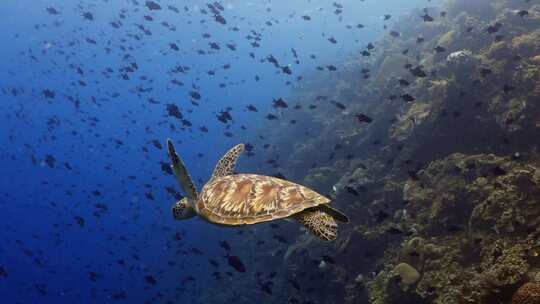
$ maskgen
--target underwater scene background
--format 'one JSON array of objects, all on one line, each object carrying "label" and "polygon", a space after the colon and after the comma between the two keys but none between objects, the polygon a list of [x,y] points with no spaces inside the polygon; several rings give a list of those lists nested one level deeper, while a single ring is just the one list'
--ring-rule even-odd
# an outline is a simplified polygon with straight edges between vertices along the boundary
[{"label": "underwater scene background", "polygon": [[[1,303],[510,303],[540,303],[540,3],[536,0],[392,0],[204,1],[136,0],[23,1],[3,0],[0,10],[0,165],[0,287]],[[326,242],[315,238],[297,223],[279,220],[236,228],[214,226],[199,218],[175,222],[170,207],[184,196],[171,170],[165,139],[171,138],[199,190],[209,179],[219,158],[238,142],[246,145],[235,172],[267,175],[301,184],[331,199],[332,206],[344,212],[352,222],[340,225],[337,240]]]}]

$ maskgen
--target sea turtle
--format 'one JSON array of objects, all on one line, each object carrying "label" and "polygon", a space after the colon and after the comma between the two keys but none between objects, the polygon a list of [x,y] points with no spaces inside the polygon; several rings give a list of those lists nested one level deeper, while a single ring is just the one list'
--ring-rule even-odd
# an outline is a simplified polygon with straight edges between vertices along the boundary
[{"label": "sea turtle", "polygon": [[313,234],[323,240],[331,241],[336,239],[338,227],[336,221],[348,223],[350,219],[340,211],[329,206],[330,200],[322,195],[310,189],[295,183],[274,177],[252,174],[235,174],[234,169],[236,161],[244,149],[244,144],[239,144],[230,149],[218,162],[209,181],[204,185],[202,192],[198,193],[184,164],[176,152],[171,140],[167,139],[168,152],[172,162],[171,167],[177,180],[186,196],[172,206],[172,212],[175,219],[180,220],[191,218],[198,215],[210,223],[227,226],[249,225],[278,219],[293,218],[303,225]]}]

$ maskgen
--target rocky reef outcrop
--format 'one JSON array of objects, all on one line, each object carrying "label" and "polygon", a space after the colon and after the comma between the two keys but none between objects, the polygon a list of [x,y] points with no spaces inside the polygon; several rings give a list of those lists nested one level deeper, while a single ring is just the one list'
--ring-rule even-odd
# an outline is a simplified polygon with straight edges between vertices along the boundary
[{"label": "rocky reef outcrop", "polygon": [[[290,157],[282,158],[280,172],[290,178],[331,196],[335,204],[352,218],[353,224],[341,228],[339,240],[329,245],[303,241],[289,246],[286,262],[290,275],[312,285],[308,297],[318,303],[460,303],[538,303],[538,285],[540,281],[540,5],[531,1],[509,0],[447,0],[441,6],[426,8],[434,20],[424,23],[419,17],[427,13],[419,10],[396,22],[398,34],[377,41],[370,57],[354,56],[348,58],[333,76],[313,76],[315,85],[295,88],[293,101],[311,100],[318,105],[316,111],[305,107],[297,123],[308,125],[306,136],[292,138],[278,128],[268,135],[276,152]],[[282,288],[301,299],[303,292],[283,283]],[[369,115],[372,121],[358,121],[357,114]],[[319,263],[329,256],[332,262]],[[343,106],[336,110],[337,101]]]},{"label": "rocky reef outcrop", "polygon": [[389,303],[388,293],[382,293],[377,290],[393,290],[398,294],[411,294],[420,299],[430,299],[438,303],[507,303],[522,283],[538,280],[540,261],[539,255],[540,219],[540,159],[526,159],[522,157],[502,157],[491,154],[467,155],[457,153],[430,163],[428,167],[418,172],[418,180],[408,180],[403,189],[403,196],[407,203],[405,209],[408,215],[400,220],[399,225],[410,234],[404,237],[396,251],[395,263],[408,263],[421,272],[421,279],[411,288],[405,289],[396,283],[395,278],[399,273],[389,268],[379,273],[377,278],[368,286],[376,294],[383,295],[372,302]]}]

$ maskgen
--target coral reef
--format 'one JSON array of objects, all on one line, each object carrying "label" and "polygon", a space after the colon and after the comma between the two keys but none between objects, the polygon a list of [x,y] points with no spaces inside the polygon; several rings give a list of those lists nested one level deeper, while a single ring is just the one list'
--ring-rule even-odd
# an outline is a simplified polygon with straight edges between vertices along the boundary
[{"label": "coral reef", "polygon": [[[448,0],[440,7],[429,7],[429,13],[436,16],[446,11],[446,17],[423,23],[414,18],[425,13],[419,10],[399,21],[400,38],[388,37],[376,43],[377,55],[361,62],[356,56],[346,60],[337,76],[313,76],[313,87],[296,87],[292,100],[315,100],[324,95],[316,111],[304,110],[304,121],[317,136],[291,137],[278,128],[269,136],[287,159],[281,159],[286,176],[329,194],[338,206],[352,218],[354,225],[344,226],[336,243],[322,245],[308,241],[289,246],[286,263],[293,274],[302,269],[317,268],[311,277],[320,279],[312,293],[320,303],[370,303],[381,304],[404,303],[536,303],[540,276],[540,5],[531,2],[512,0]],[[353,113],[366,113],[375,119],[369,124],[355,124]],[[317,255],[332,255],[334,262],[318,268]],[[327,100],[340,101],[347,109],[338,111]],[[414,100],[401,100],[408,93]],[[435,52],[437,46],[445,51]],[[527,16],[519,16],[526,9]]]},{"label": "coral reef", "polygon": [[540,304],[540,284],[536,283],[531,283],[529,282],[520,287],[513,296],[511,304]]},{"label": "coral reef", "polygon": [[538,261],[535,257],[526,254],[538,246],[540,211],[540,163],[536,161],[515,160],[488,154],[468,155],[456,153],[444,159],[431,162],[427,168],[418,172],[418,180],[410,180],[404,185],[403,196],[408,202],[406,209],[410,217],[402,221],[402,227],[413,226],[415,233],[401,242],[402,259],[420,259],[423,266],[422,278],[414,292],[422,297],[431,297],[436,293],[436,303],[493,303],[488,300],[494,298],[502,299],[511,296],[520,283],[527,279],[527,274]]}]

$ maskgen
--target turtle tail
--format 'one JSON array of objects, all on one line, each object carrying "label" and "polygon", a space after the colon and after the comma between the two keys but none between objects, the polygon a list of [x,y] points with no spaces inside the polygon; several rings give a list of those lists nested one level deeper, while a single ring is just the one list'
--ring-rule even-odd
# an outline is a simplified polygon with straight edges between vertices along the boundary
[{"label": "turtle tail", "polygon": [[331,241],[335,240],[337,236],[338,226],[334,218],[329,214],[323,211],[319,210],[306,210],[296,215],[296,219],[303,225],[314,235],[323,240],[327,241]]}]

